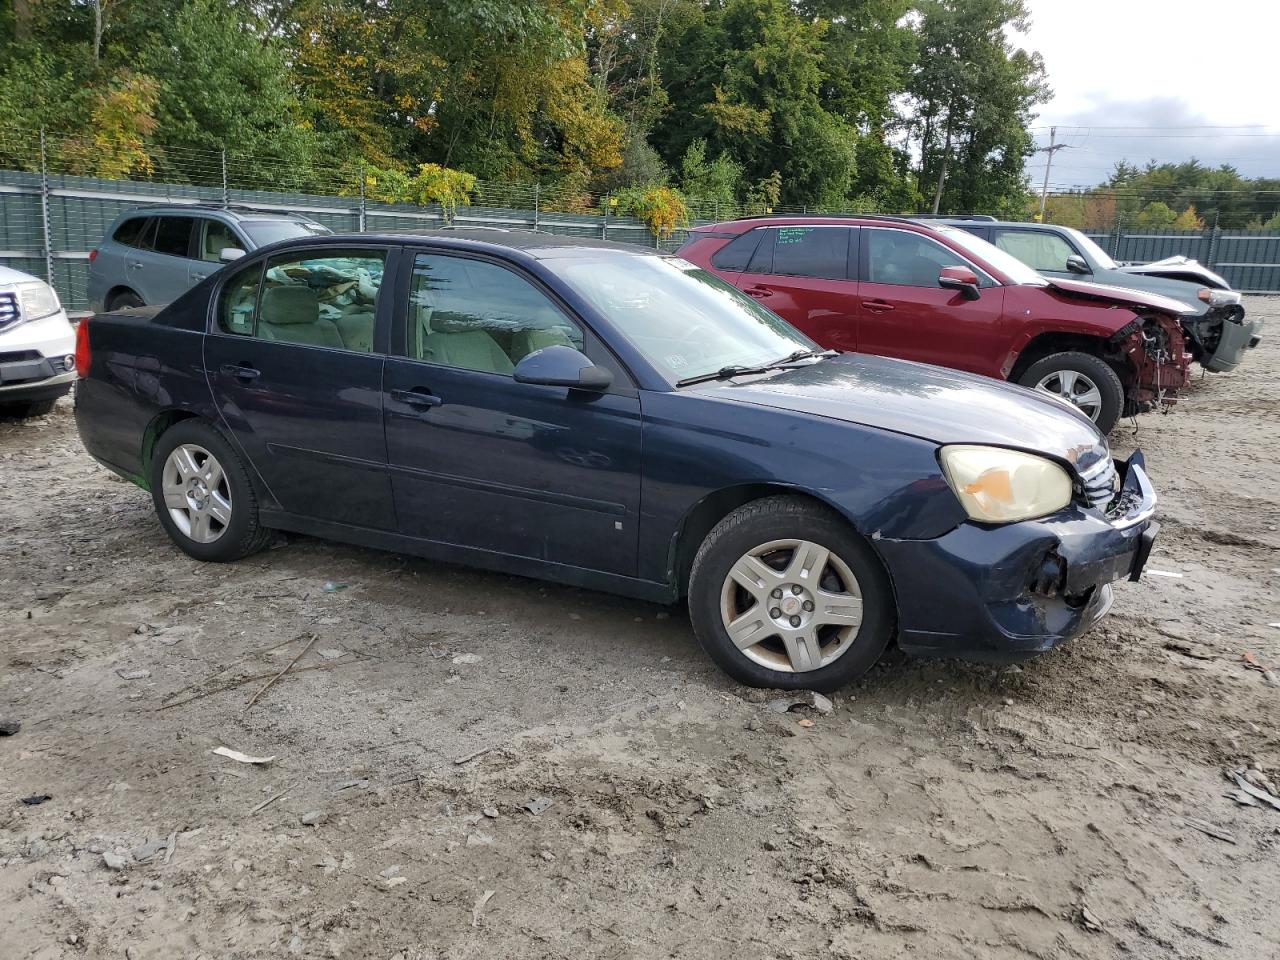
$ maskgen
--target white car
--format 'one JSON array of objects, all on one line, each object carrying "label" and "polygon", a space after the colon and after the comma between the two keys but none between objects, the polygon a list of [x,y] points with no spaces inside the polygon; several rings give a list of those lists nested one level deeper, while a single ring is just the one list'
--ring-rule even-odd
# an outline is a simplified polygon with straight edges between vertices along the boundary
[{"label": "white car", "polygon": [[0,266],[0,416],[37,416],[49,413],[58,398],[66,394],[77,378],[75,366],[75,333],[53,289],[41,279],[15,270]]}]

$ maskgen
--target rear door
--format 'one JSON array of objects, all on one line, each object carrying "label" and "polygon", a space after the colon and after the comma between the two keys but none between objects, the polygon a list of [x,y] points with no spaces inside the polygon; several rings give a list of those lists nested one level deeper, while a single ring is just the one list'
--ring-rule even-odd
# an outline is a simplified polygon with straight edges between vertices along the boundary
[{"label": "rear door", "polygon": [[855,228],[837,225],[787,225],[762,229],[763,236],[745,270],[731,282],[825,347],[843,350],[857,350],[858,287],[852,278],[857,252],[857,233]]},{"label": "rear door", "polygon": [[189,274],[191,250],[196,219],[191,216],[160,215],[155,217],[139,249],[130,251],[126,258],[133,287],[147,305],[163,305],[173,301],[191,286]]},{"label": "rear door", "polygon": [[[953,250],[927,235],[888,227],[861,227],[858,332],[859,351],[923,362],[1001,377],[1000,365],[1008,352],[1000,333],[1005,290],[981,270]],[[947,266],[967,267],[978,275],[982,295],[976,300],[967,300],[960,292],[938,286],[939,271]]]},{"label": "rear door", "polygon": [[391,251],[385,246],[359,244],[336,247],[293,249],[229,272],[218,293],[213,324],[205,342],[205,369],[222,422],[249,456],[275,500],[290,514],[365,528],[393,530],[395,525],[382,424],[382,378],[388,318],[381,293]]}]

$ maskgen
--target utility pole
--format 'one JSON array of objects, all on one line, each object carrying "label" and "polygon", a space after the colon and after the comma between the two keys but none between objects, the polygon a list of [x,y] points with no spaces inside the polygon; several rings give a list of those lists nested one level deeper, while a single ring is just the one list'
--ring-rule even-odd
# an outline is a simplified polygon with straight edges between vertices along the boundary
[{"label": "utility pole", "polygon": [[1056,144],[1056,126],[1051,126],[1050,144],[1046,147],[1038,148],[1036,152],[1043,152],[1047,153],[1046,162],[1046,168],[1043,183],[1039,214],[1039,220],[1043,223],[1047,198],[1047,191],[1052,161],[1054,154],[1057,150],[1068,148],[1069,144]]}]

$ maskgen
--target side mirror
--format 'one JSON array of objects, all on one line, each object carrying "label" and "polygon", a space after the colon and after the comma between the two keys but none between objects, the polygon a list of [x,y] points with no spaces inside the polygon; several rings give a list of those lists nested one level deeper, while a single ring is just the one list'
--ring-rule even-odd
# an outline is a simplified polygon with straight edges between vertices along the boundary
[{"label": "side mirror", "polygon": [[607,369],[594,365],[588,357],[572,347],[564,345],[553,345],[535,351],[522,358],[514,369],[513,376],[516,382],[561,387],[602,393],[612,384],[612,375]]},{"label": "side mirror", "polygon": [[1068,271],[1077,274],[1090,274],[1092,272],[1088,264],[1081,255],[1072,255],[1067,258],[1065,265]]},{"label": "side mirror", "polygon": [[966,267],[956,267],[943,267],[940,272],[938,280],[938,286],[960,292],[965,299],[970,301],[979,299],[980,293],[978,278],[974,271]]},{"label": "side mirror", "polygon": [[233,247],[226,247],[219,250],[219,260],[224,263],[229,263],[246,255],[246,251],[242,249]]}]

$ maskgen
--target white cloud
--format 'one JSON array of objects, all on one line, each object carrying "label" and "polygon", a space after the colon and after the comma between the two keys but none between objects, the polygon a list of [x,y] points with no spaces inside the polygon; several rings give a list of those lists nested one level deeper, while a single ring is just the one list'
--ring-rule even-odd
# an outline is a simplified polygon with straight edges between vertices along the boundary
[{"label": "white cloud", "polygon": [[[1247,176],[1280,176],[1280,100],[1275,91],[1276,36],[1280,36],[1280,3],[1263,0],[1028,0],[1032,24],[1022,43],[1043,55],[1054,98],[1041,109],[1036,128],[1059,124],[1059,140],[1073,145],[1055,155],[1050,182],[1059,186],[1093,184],[1104,178],[1119,158],[1141,163],[1151,159],[1176,162],[1193,156],[1207,164],[1230,163]],[[1042,153],[1028,163],[1028,174],[1037,186],[1044,170]],[[1036,130],[1038,141],[1047,143],[1048,130]]]}]

